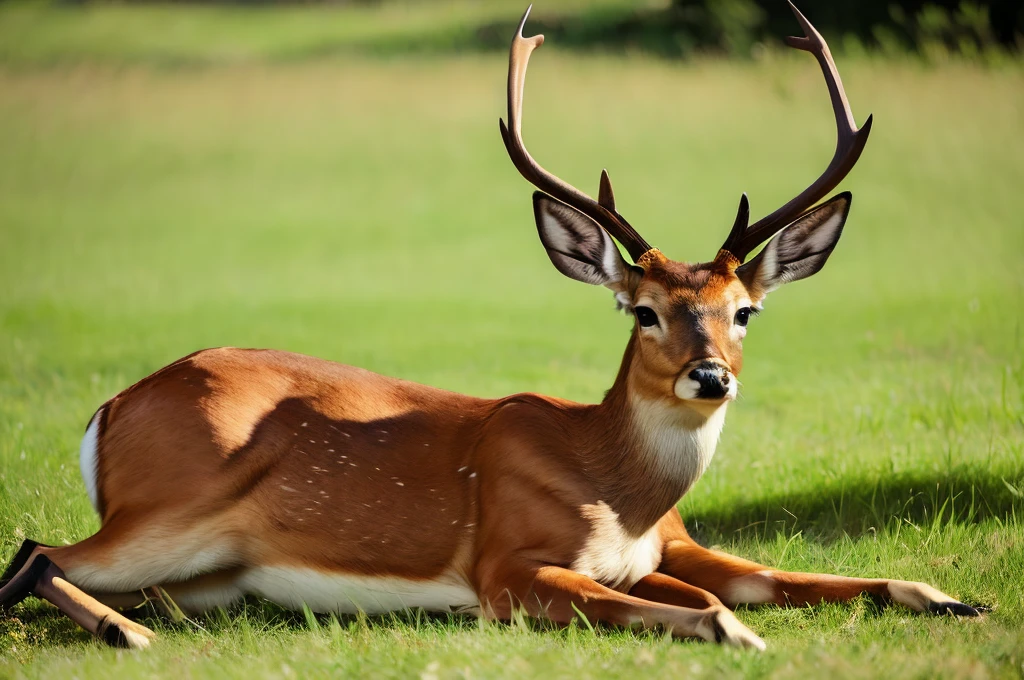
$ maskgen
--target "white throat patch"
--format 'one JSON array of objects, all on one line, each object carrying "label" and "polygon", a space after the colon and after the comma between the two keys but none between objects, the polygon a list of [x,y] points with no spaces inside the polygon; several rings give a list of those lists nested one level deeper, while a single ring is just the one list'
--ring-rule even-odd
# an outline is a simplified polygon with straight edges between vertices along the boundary
[{"label": "white throat patch", "polygon": [[632,405],[632,416],[634,433],[651,466],[669,479],[680,484],[681,496],[697,481],[706,470],[714,454],[724,423],[727,401],[706,418],[677,404],[671,404],[661,401],[650,401],[634,397]]}]

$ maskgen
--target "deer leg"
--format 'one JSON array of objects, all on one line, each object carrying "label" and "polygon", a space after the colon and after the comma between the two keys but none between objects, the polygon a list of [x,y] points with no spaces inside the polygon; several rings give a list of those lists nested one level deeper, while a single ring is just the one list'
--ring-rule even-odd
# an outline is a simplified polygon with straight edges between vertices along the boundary
[{"label": "deer leg", "polygon": [[846,601],[865,593],[904,605],[916,611],[963,616],[979,616],[978,611],[924,583],[885,579],[853,578],[833,575],[780,571],[700,546],[687,537],[666,542],[659,571],[698,587],[708,590],[728,605],[770,603],[781,605],[811,605],[823,602]]},{"label": "deer leg", "polygon": [[39,556],[38,549],[41,545],[31,540],[25,540],[0,580],[0,613],[15,606],[32,594],[32,590],[46,565],[44,562],[35,563],[35,558]]},{"label": "deer leg", "polygon": [[506,582],[514,585],[496,588],[492,596],[483,595],[481,599],[486,602],[485,612],[498,619],[510,619],[518,603],[528,615],[566,624],[582,614],[590,622],[602,622],[625,627],[639,625],[645,628],[664,628],[677,637],[698,637],[708,641],[764,650],[765,644],[721,604],[704,609],[695,609],[649,601],[610,589],[579,573],[561,567],[543,566]]},{"label": "deer leg", "polygon": [[666,604],[697,609],[704,609],[722,605],[721,600],[712,593],[662,573],[655,572],[638,581],[629,591],[630,595],[646,600]]},{"label": "deer leg", "polygon": [[35,554],[0,590],[0,608],[5,610],[32,594],[48,601],[57,607],[86,630],[111,645],[120,647],[145,648],[154,636],[152,631],[127,619],[122,615],[88,595],[67,581],[63,571],[44,554]]},{"label": "deer leg", "polygon": [[53,547],[29,539],[25,539],[10,563],[0,578],[0,587],[6,585],[14,575],[24,567],[33,553],[37,552],[35,548],[46,548]]},{"label": "deer leg", "polygon": [[[206,571],[216,571],[217,561],[208,557],[211,546],[216,547],[215,558],[236,559],[228,546],[200,529],[179,537],[172,545],[160,540],[167,534],[163,526],[127,521],[118,526],[108,522],[96,534],[76,544],[58,547],[49,547],[36,544],[23,546],[9,571],[9,580],[0,590],[0,611],[12,607],[31,593],[50,601],[90,632],[112,644],[135,647],[145,647],[154,635],[151,630],[132,622],[99,600],[106,599],[116,606],[138,604],[143,598],[133,592],[158,584],[186,580]],[[200,607],[212,601],[209,593],[198,593]],[[92,596],[90,592],[99,593],[99,598]]]}]

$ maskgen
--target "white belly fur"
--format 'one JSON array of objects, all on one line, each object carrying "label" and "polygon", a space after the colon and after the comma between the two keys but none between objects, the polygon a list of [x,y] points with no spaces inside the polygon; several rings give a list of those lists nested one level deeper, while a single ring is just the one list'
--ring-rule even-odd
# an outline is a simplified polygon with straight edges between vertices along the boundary
[{"label": "white belly fur", "polygon": [[388,576],[369,576],[323,572],[305,568],[283,567],[257,567],[248,569],[241,577],[238,585],[242,591],[260,596],[286,607],[298,609],[304,604],[316,612],[357,613],[378,614],[417,608],[437,612],[455,612],[475,614],[479,606],[479,601],[474,591],[461,579],[453,575],[443,575],[435,579],[422,581]]}]

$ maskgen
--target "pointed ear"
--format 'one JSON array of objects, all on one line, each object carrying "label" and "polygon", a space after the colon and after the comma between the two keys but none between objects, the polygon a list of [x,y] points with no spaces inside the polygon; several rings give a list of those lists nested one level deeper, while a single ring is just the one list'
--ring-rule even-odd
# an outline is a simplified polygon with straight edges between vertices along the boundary
[{"label": "pointed ear", "polygon": [[746,287],[755,302],[759,302],[768,293],[786,283],[808,277],[818,272],[824,265],[839,240],[849,212],[852,197],[849,192],[843,192],[811,211],[784,229],[772,239],[756,257],[736,269],[736,275]]},{"label": "pointed ear", "polygon": [[628,307],[632,305],[632,293],[635,288],[631,281],[636,275],[624,260],[608,232],[585,214],[541,192],[534,192],[533,197],[535,218],[540,238],[552,263],[562,273],[570,278],[586,283],[605,286],[616,292],[616,298],[621,306]]}]

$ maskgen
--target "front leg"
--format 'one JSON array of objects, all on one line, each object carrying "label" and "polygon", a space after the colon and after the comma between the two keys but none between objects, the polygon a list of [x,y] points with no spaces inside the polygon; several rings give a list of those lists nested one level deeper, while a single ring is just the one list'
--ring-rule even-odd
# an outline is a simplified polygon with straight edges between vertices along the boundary
[{"label": "front leg", "polygon": [[494,584],[481,594],[486,613],[493,618],[509,620],[515,608],[520,605],[530,616],[547,619],[566,625],[581,613],[590,622],[602,622],[625,627],[639,625],[645,628],[664,628],[677,637],[696,637],[740,647],[765,649],[764,642],[736,619],[732,612],[720,604],[704,609],[695,609],[649,601],[610,589],[579,573],[557,566],[542,566],[506,575],[511,578],[494,579]]},{"label": "front leg", "polygon": [[822,602],[846,601],[865,593],[902,604],[916,611],[963,616],[979,616],[978,611],[924,583],[884,579],[853,578],[833,575],[782,571],[700,546],[687,534],[677,513],[673,510],[674,519],[666,518],[662,523],[665,546],[659,571],[692,585],[708,590],[728,605],[771,603],[781,605],[813,605]]},{"label": "front leg", "polygon": [[683,582],[664,573],[655,572],[643,578],[639,581],[629,590],[629,594],[645,600],[689,608],[702,609],[722,605],[721,600],[711,593],[705,590]]}]

